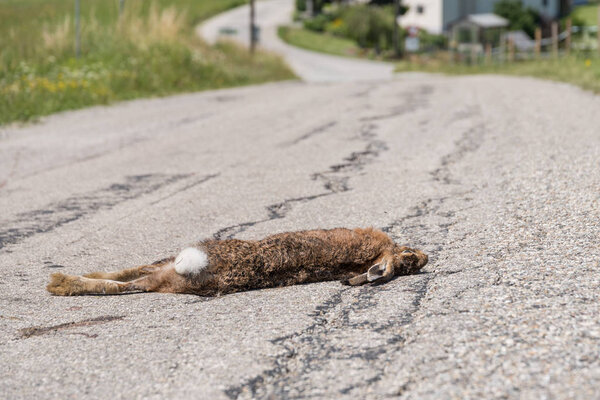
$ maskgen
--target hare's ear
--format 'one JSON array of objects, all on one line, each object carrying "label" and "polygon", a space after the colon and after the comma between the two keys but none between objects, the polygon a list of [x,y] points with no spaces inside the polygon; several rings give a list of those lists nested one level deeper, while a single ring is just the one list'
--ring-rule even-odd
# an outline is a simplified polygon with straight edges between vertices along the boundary
[{"label": "hare's ear", "polygon": [[383,262],[374,265],[369,268],[367,272],[367,279],[369,282],[373,282],[380,279],[384,277],[384,273],[386,269],[386,264]]}]

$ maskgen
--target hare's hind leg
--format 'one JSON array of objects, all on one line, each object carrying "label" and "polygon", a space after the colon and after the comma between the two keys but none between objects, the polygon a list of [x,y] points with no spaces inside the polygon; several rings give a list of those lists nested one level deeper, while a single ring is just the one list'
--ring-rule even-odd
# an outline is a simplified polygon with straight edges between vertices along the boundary
[{"label": "hare's hind leg", "polygon": [[96,279],[78,276],[68,275],[60,273],[55,273],[51,275],[51,281],[46,287],[48,291],[55,295],[66,296],[92,294],[117,294],[135,291],[142,291],[145,289],[134,281],[130,282],[121,282],[105,279]]},{"label": "hare's hind leg", "polygon": [[95,272],[79,276],[68,275],[60,273],[51,274],[51,281],[47,286],[47,290],[53,294],[66,296],[71,295],[100,294],[116,294],[139,291],[147,291],[151,290],[151,285],[144,278],[150,276],[155,275],[173,262],[174,258],[168,258],[149,265],[145,265],[113,272]]},{"label": "hare's hind leg", "polygon": [[102,279],[123,282],[128,282],[153,273],[156,272],[174,261],[174,257],[171,257],[155,262],[149,265],[145,265],[113,272],[96,272],[85,274],[82,277],[97,279]]},{"label": "hare's hind leg", "polygon": [[199,284],[206,280],[208,276],[196,276],[191,280],[177,272],[173,263],[165,263],[160,267],[135,280],[123,282],[109,279],[98,279],[86,277],[67,275],[60,273],[51,274],[51,282],[47,285],[47,290],[56,295],[66,296],[77,295],[102,294],[112,295],[133,292],[189,293],[193,292],[192,281]]}]

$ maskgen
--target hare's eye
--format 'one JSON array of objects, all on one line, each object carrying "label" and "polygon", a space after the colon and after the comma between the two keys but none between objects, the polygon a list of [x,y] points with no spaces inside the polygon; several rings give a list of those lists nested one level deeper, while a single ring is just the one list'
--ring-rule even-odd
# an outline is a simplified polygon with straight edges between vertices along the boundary
[{"label": "hare's eye", "polygon": [[405,250],[400,254],[404,254],[409,255],[413,253],[409,250]]}]

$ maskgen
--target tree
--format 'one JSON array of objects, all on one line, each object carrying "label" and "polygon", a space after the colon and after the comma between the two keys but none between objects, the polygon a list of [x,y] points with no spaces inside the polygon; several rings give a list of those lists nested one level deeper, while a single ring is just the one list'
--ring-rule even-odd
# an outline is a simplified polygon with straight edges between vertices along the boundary
[{"label": "tree", "polygon": [[[327,4],[332,3],[332,0],[312,0],[313,12],[314,14],[318,14],[322,12],[323,7]],[[295,0],[296,8],[297,11],[303,12],[307,11],[307,2],[310,0]]]},{"label": "tree", "polygon": [[527,33],[530,37],[534,36],[536,27],[540,24],[541,19],[538,13],[529,7],[525,8],[520,0],[503,0],[495,4],[494,9],[495,13],[509,20],[509,30],[522,30]]}]

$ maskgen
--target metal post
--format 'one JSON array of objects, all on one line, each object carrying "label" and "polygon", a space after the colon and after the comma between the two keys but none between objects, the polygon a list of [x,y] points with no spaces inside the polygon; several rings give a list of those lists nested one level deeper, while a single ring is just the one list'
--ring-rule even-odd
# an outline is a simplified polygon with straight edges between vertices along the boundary
[{"label": "metal post", "polygon": [[552,37],[552,48],[553,58],[557,59],[558,57],[558,24],[555,20],[551,25]]},{"label": "metal post", "polygon": [[306,12],[309,17],[312,17],[314,14],[314,0],[306,0]]},{"label": "metal post", "polygon": [[125,0],[119,0],[119,16],[122,16],[124,10],[124,6]]},{"label": "metal post", "polygon": [[565,51],[566,55],[568,56],[570,55],[571,45],[571,39],[572,21],[570,17],[568,17],[566,23],[566,32]]},{"label": "metal post", "polygon": [[400,50],[398,22],[398,18],[400,14],[401,0],[396,0],[394,1],[395,5],[394,17],[393,34],[393,43],[395,55],[396,57],[400,57],[401,53]]},{"label": "metal post", "polygon": [[81,48],[81,43],[80,20],[80,0],[75,0],[75,48],[76,58],[80,58]]},{"label": "metal post", "polygon": [[250,53],[254,53],[256,45],[256,35],[255,14],[255,0],[250,0]]}]

